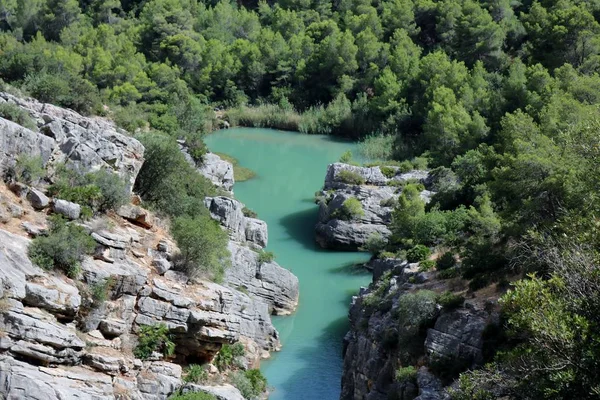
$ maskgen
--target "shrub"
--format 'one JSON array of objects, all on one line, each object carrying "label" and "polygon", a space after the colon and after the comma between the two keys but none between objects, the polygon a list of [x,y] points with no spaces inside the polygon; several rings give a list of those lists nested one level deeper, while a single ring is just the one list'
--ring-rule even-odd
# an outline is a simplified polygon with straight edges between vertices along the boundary
[{"label": "shrub", "polygon": [[383,175],[387,177],[387,178],[391,178],[395,176],[396,174],[396,169],[386,166],[381,166],[380,169]]},{"label": "shrub", "polygon": [[261,395],[266,389],[267,383],[266,379],[258,369],[252,369],[244,372],[238,372],[232,375],[231,379],[232,383],[241,393],[245,399],[254,399]]},{"label": "shrub", "polygon": [[187,392],[189,393],[181,394],[176,394],[170,397],[169,396],[169,400],[219,400],[215,396],[209,393],[201,392]]},{"label": "shrub", "polygon": [[419,263],[419,271],[424,272],[432,270],[435,266],[435,261],[431,260],[424,260]]},{"label": "shrub", "polygon": [[135,357],[143,360],[149,358],[154,352],[158,352],[162,353],[164,357],[169,357],[173,355],[175,351],[175,344],[172,340],[168,327],[163,323],[151,326],[149,325],[144,325],[140,327],[140,331],[138,335],[138,344],[133,352]]},{"label": "shrub", "polygon": [[262,250],[260,250],[258,254],[258,260],[259,264],[268,263],[272,262],[274,260],[275,256],[273,252]]},{"label": "shrub", "polygon": [[39,236],[33,239],[28,249],[28,255],[33,263],[45,269],[59,268],[73,278],[78,275],[80,263],[86,254],[91,254],[95,249],[96,243],[92,237],[86,232],[84,228],[73,223],[67,223],[66,220],[59,216],[53,216],[50,221],[50,230],[48,236]]},{"label": "shrub", "polygon": [[208,372],[205,366],[196,364],[190,364],[184,372],[183,381],[187,383],[195,383],[199,384],[206,383],[208,376]]},{"label": "shrub", "polygon": [[232,126],[261,127],[266,127],[285,130],[298,131],[301,129],[300,127],[302,116],[291,108],[285,108],[275,104],[264,104],[259,106],[251,107],[243,106],[227,110],[225,117],[230,122]]},{"label": "shrub", "polygon": [[347,184],[360,185],[364,184],[365,183],[365,179],[359,174],[353,171],[349,170],[343,170],[339,171],[336,178],[340,181]]},{"label": "shrub", "polygon": [[352,220],[364,216],[364,211],[361,203],[357,198],[352,197],[345,200],[340,208],[336,209],[332,214],[332,218],[344,220]]},{"label": "shrub", "polygon": [[23,154],[17,158],[15,167],[14,168],[14,176],[17,181],[30,185],[35,183],[39,181],[44,175],[45,171],[42,158],[38,156],[36,157],[31,157],[27,155]]},{"label": "shrub", "polygon": [[440,271],[447,270],[454,267],[456,263],[456,261],[452,252],[448,251],[438,258],[436,262],[436,268]]},{"label": "shrub", "polygon": [[469,282],[469,290],[474,291],[487,287],[490,283],[489,277],[485,275],[478,275]]},{"label": "shrub", "polygon": [[218,281],[222,278],[225,268],[228,264],[230,254],[227,249],[228,235],[218,224],[207,215],[207,210],[194,217],[183,216],[175,218],[171,225],[171,232],[180,250],[180,254],[176,264],[176,269],[183,270],[189,276],[193,278],[206,277]]},{"label": "shrub", "polygon": [[99,306],[106,301],[109,297],[110,292],[115,282],[113,277],[110,277],[98,283],[90,285],[90,290],[93,302],[96,307]]},{"label": "shrub", "polygon": [[186,145],[187,151],[192,158],[196,164],[201,164],[203,161],[204,155],[209,151],[206,145],[199,135],[196,135],[186,140]]},{"label": "shrub", "polygon": [[215,358],[215,364],[220,371],[223,371],[230,368],[234,362],[237,357],[243,357],[245,354],[245,350],[243,345],[239,342],[232,345],[224,344]]},{"label": "shrub", "polygon": [[242,211],[244,216],[246,217],[253,218],[257,218],[257,216],[258,216],[256,212],[252,210],[247,207],[243,207]]},{"label": "shrub", "polygon": [[37,130],[37,126],[35,122],[31,117],[28,112],[21,108],[17,105],[12,103],[4,102],[0,104],[0,117],[9,120],[18,124],[28,129],[33,130]]},{"label": "shrub", "polygon": [[417,369],[413,366],[408,366],[406,367],[401,367],[396,370],[395,377],[396,382],[400,383],[415,382],[416,384],[417,373]]},{"label": "shrub", "polygon": [[436,308],[437,297],[436,293],[428,290],[420,290],[413,293],[408,293],[402,296],[398,299],[398,303],[396,311],[396,315],[403,327],[411,327],[418,328],[430,322],[435,316],[437,311]]},{"label": "shrub", "polygon": [[343,153],[339,160],[339,162],[344,163],[348,163],[352,161],[353,156],[351,151],[349,150],[347,150],[347,151]]},{"label": "shrub", "polygon": [[359,143],[358,148],[359,153],[365,158],[369,160],[387,160],[392,158],[394,141],[396,138],[392,135],[371,135],[366,137]]},{"label": "shrub", "polygon": [[398,202],[398,199],[394,197],[391,197],[380,201],[380,206],[385,207],[389,207],[393,208],[397,206]]},{"label": "shrub", "polygon": [[407,251],[407,261],[413,263],[422,261],[426,259],[431,255],[431,251],[430,250],[427,246],[421,245],[417,245]]},{"label": "shrub", "polygon": [[458,277],[460,275],[459,270],[455,267],[440,271],[437,276],[440,279],[450,279]]},{"label": "shrub", "polygon": [[464,303],[464,297],[460,295],[447,291],[443,293],[438,297],[438,303],[446,310],[451,310],[456,308],[460,306]]},{"label": "shrub", "polygon": [[376,256],[382,252],[385,248],[387,244],[387,241],[380,233],[376,232],[369,235],[365,244],[360,250],[367,251],[373,255]]},{"label": "shrub", "polygon": [[84,174],[76,170],[63,166],[57,170],[57,175],[55,183],[49,187],[48,192],[53,196],[69,201],[77,203],[94,211],[104,212],[110,210],[115,210],[129,201],[129,188],[127,183],[116,174],[106,170],[101,170]]},{"label": "shrub", "polygon": [[406,160],[402,162],[401,162],[399,166],[399,172],[402,173],[406,173],[411,171],[414,169],[413,165],[410,161]]},{"label": "shrub", "polygon": [[412,161],[412,166],[413,164],[414,169],[423,170],[427,169],[429,161],[428,158],[424,157],[415,157]]}]

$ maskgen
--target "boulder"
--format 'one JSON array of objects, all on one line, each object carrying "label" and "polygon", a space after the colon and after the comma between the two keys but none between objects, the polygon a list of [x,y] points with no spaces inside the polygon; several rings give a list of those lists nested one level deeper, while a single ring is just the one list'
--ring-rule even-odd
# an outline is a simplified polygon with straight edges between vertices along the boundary
[{"label": "boulder", "polygon": [[75,220],[79,218],[81,213],[81,206],[78,204],[64,200],[60,199],[55,199],[53,202],[53,211],[66,217],[71,220]]},{"label": "boulder", "polygon": [[266,247],[268,242],[268,231],[266,222],[255,218],[246,218],[246,225],[245,236],[246,240],[256,245],[261,248]]},{"label": "boulder", "polygon": [[210,180],[215,185],[228,191],[232,191],[234,183],[234,178],[233,165],[227,161],[223,160],[217,155],[213,153],[206,153],[203,158],[202,163],[198,166],[188,155],[188,161],[191,161],[192,165],[197,168],[198,172]]},{"label": "boulder", "polygon": [[152,228],[154,223],[153,218],[149,212],[145,210],[140,207],[132,205],[124,205],[118,209],[117,214],[123,218],[133,223],[148,229]]},{"label": "boulder", "polygon": [[31,204],[33,208],[37,210],[41,210],[49,206],[50,200],[46,195],[39,190],[31,188],[27,194],[27,198]]},{"label": "boulder", "polygon": [[243,242],[246,238],[246,228],[247,222],[242,210],[244,206],[241,202],[231,198],[223,196],[219,196],[217,197],[209,197],[205,198],[205,204],[209,211],[212,218],[218,221],[222,226],[226,228],[232,240]]}]

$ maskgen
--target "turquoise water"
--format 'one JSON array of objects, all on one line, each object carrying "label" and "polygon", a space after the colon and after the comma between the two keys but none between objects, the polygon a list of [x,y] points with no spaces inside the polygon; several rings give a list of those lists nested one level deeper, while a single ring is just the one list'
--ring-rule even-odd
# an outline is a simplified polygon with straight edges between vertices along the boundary
[{"label": "turquoise water", "polygon": [[257,173],[257,178],[234,184],[235,197],[257,212],[259,217],[269,223],[269,250],[275,252],[277,261],[298,276],[300,283],[300,300],[297,312],[291,316],[274,318],[274,324],[279,331],[283,349],[262,363],[262,370],[273,389],[270,400],[335,400],[339,398],[342,363],[342,340],[348,328],[347,315],[350,297],[370,281],[370,275],[352,265],[369,258],[364,254],[327,251],[320,249],[314,241],[314,227],[317,216],[317,207],[313,201],[313,193],[321,188],[328,164],[334,162],[348,149],[354,150],[356,145],[324,136],[307,135],[264,129],[239,128],[216,132],[205,139],[210,151],[226,153],[238,159],[241,166],[248,167]]}]

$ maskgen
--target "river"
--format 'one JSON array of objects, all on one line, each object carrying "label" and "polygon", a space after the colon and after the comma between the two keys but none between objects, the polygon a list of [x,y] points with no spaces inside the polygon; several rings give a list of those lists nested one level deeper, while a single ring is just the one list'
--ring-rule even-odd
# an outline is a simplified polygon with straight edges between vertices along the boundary
[{"label": "river", "polygon": [[300,300],[297,312],[291,316],[273,318],[283,346],[282,351],[272,354],[272,358],[262,362],[262,369],[272,388],[271,400],[335,400],[339,398],[342,367],[342,340],[348,329],[347,313],[351,296],[371,280],[370,274],[353,265],[368,259],[367,254],[327,251],[319,248],[313,239],[318,208],[313,201],[313,194],[322,187],[327,165],[338,160],[346,150],[356,151],[356,144],[321,135],[311,135],[256,128],[237,128],[215,132],[204,140],[211,151],[229,154],[239,160],[240,165],[251,169],[258,174],[254,179],[234,184],[235,197],[257,212],[259,217],[267,222],[269,237],[268,250],[275,252],[277,262],[298,276],[300,283]]}]

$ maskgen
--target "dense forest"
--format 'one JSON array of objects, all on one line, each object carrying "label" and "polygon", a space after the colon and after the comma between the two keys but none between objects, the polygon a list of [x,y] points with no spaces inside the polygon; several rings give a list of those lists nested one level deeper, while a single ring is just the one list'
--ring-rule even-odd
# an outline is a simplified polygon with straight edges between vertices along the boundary
[{"label": "dense forest", "polygon": [[[405,162],[433,167],[436,195],[426,206],[411,186],[406,187],[394,211],[393,239],[379,250],[399,253],[423,245],[448,249],[447,261],[460,256],[462,274],[475,288],[516,276],[525,276],[502,300],[508,329],[502,350],[484,370],[463,375],[454,398],[600,398],[600,319],[596,310],[600,300],[600,277],[597,269],[600,235],[600,0],[565,0],[290,0],[233,3],[187,0],[3,0],[0,5],[0,79],[34,97],[90,114],[106,115],[131,132],[155,131],[196,143],[201,158],[201,137],[215,126],[213,107],[222,107],[232,123],[293,129],[309,133],[326,133],[362,139],[362,147],[372,162]],[[173,215],[188,215],[187,209]]]}]

